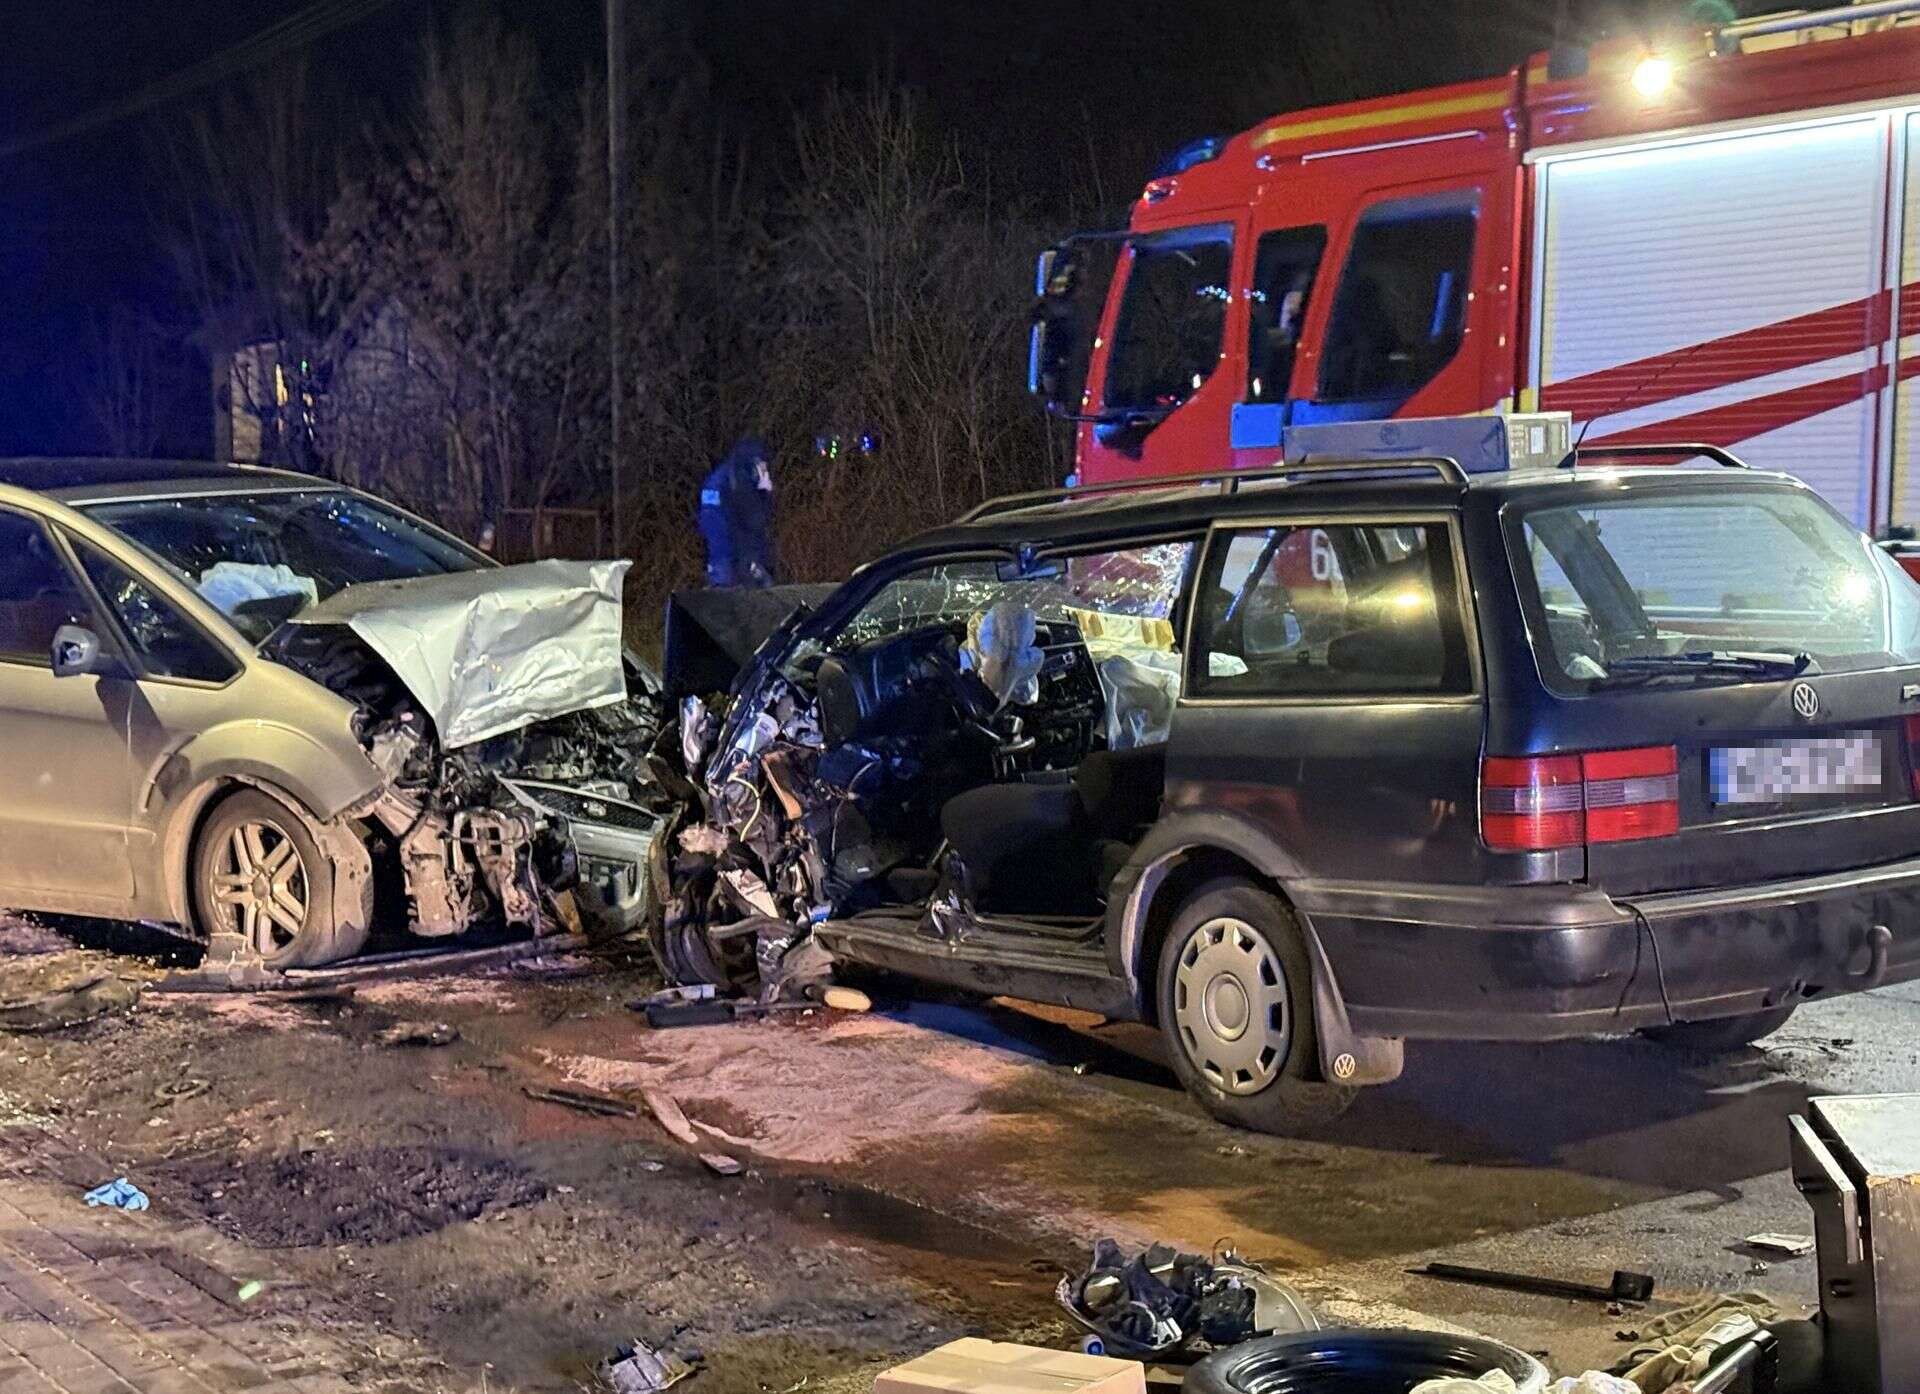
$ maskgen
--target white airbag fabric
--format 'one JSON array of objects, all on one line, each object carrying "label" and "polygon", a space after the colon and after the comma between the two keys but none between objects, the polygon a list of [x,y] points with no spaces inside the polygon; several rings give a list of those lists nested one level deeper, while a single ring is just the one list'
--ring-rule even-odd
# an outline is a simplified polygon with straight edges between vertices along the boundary
[{"label": "white airbag fabric", "polygon": [[454,749],[566,713],[614,704],[626,698],[622,634],[622,583],[630,561],[550,561],[349,587],[297,616],[294,622],[345,624],[386,661],[433,721],[443,748]]}]

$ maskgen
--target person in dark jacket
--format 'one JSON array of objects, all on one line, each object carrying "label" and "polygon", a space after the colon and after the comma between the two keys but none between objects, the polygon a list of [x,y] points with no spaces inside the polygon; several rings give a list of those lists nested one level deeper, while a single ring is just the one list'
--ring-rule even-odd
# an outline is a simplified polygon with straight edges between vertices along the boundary
[{"label": "person in dark jacket", "polygon": [[740,439],[703,480],[699,497],[698,522],[707,547],[707,581],[713,587],[768,586],[773,584],[773,495],[769,464],[770,452],[765,442],[755,436]]}]

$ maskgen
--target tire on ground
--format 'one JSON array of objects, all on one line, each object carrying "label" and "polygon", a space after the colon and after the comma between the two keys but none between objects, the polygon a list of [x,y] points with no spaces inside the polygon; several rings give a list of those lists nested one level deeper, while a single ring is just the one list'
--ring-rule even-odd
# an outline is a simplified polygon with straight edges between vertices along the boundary
[{"label": "tire on ground", "polygon": [[250,942],[247,956],[271,969],[323,966],[355,955],[364,947],[370,928],[365,915],[351,913],[352,906],[336,906],[334,865],[315,841],[304,819],[283,802],[257,790],[244,789],[221,800],[201,827],[189,868],[191,902],[201,934],[236,933],[242,928],[233,907],[216,899],[216,877],[222,873],[222,857],[237,832],[251,825],[272,830],[292,846],[305,888],[305,913],[298,931],[268,952]]},{"label": "tire on ground", "polygon": [[1708,1054],[1727,1054],[1749,1046],[1783,1028],[1795,1013],[1796,1003],[1744,1015],[1713,1020],[1677,1023],[1670,1026],[1647,1028],[1640,1034],[1661,1045]]},{"label": "tire on ground", "polygon": [[[1158,1015],[1174,1069],[1185,1086],[1215,1118],[1257,1131],[1280,1134],[1304,1131],[1329,1123],[1347,1110],[1357,1091],[1323,1081],[1312,1004],[1311,969],[1302,933],[1294,916],[1279,898],[1246,880],[1225,878],[1202,885],[1180,908],[1162,948],[1156,970]],[[1272,999],[1264,1019],[1255,1009],[1246,1021],[1246,1030],[1264,1028],[1274,1038],[1274,1012],[1284,1010],[1283,1059],[1279,1050],[1247,1078],[1226,1079],[1224,1072],[1197,1060],[1181,1015],[1182,1000],[1193,1003],[1193,972],[1208,944],[1195,942],[1204,934],[1213,937],[1224,922],[1251,932],[1258,944],[1243,953],[1256,982],[1277,967],[1281,983],[1267,983]],[[1224,982],[1226,1029],[1237,1025],[1245,992],[1240,985]],[[1191,955],[1195,959],[1182,983],[1182,962]]]}]

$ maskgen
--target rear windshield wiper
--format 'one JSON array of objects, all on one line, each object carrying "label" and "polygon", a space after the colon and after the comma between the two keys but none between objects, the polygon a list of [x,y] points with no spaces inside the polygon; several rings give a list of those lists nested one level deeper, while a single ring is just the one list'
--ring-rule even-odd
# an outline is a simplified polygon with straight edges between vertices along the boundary
[{"label": "rear windshield wiper", "polygon": [[1592,682],[1595,688],[1631,684],[1671,677],[1720,677],[1787,678],[1818,670],[1815,661],[1809,653],[1792,654],[1779,652],[1702,650],[1667,654],[1625,656],[1609,661],[1606,674]]}]

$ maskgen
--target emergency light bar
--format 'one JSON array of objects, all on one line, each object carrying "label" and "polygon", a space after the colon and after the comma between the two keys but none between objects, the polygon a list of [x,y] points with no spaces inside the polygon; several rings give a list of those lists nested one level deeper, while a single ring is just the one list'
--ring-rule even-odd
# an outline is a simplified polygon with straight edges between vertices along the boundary
[{"label": "emergency light bar", "polygon": [[1556,468],[1573,448],[1571,413],[1537,413],[1338,422],[1286,426],[1282,433],[1283,456],[1290,465],[1328,459],[1378,462],[1399,459],[1451,458],[1468,474]]}]

